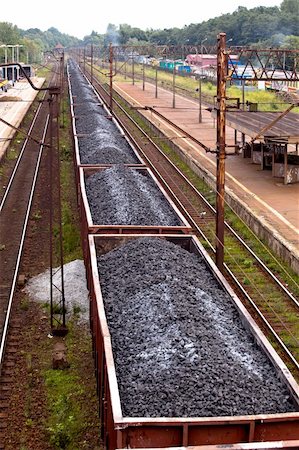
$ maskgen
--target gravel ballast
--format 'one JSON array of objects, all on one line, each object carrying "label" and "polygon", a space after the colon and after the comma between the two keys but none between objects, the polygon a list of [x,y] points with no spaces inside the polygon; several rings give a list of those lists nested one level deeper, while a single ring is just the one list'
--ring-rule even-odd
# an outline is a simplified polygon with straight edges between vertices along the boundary
[{"label": "gravel ballast", "polygon": [[218,284],[201,257],[193,255],[176,245],[159,238],[142,238],[131,241],[97,259],[105,308],[111,337],[123,415],[134,417],[202,417],[278,413],[296,411],[285,385],[278,378],[274,368],[266,356],[255,343],[253,337],[244,327],[230,298]]},{"label": "gravel ballast", "polygon": [[71,61],[69,65],[70,80],[73,98],[76,126],[76,130],[78,135],[79,151],[82,164],[131,164],[140,163],[132,148],[113,122],[95,94],[92,88],[80,72],[77,66]]},{"label": "gravel ballast", "polygon": [[166,226],[177,226],[182,225],[180,220],[164,196],[147,173],[143,174],[138,170],[126,167],[122,165],[117,165],[113,167],[96,173],[86,178],[86,191],[93,221],[94,224],[111,224]]}]

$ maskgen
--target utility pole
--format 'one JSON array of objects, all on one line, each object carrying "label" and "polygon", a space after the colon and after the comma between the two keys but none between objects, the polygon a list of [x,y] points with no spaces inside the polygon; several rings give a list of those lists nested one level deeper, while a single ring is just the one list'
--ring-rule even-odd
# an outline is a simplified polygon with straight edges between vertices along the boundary
[{"label": "utility pole", "polygon": [[143,60],[143,92],[145,89],[145,63]]},{"label": "utility pole", "polygon": [[113,110],[113,51],[112,42],[110,42],[109,47],[109,67],[110,65],[109,79],[110,83],[109,84],[109,91],[110,95],[109,100],[109,107],[111,114]]},{"label": "utility pole", "polygon": [[85,68],[86,60],[86,49],[84,45],[83,52],[83,72],[85,76],[86,72],[86,66]]},{"label": "utility pole", "polygon": [[173,95],[172,104],[172,108],[175,108],[175,62],[173,59]]},{"label": "utility pole", "polygon": [[202,123],[202,88],[203,70],[203,43],[208,39],[206,38],[201,41],[201,72],[199,76],[199,123]]},{"label": "utility pole", "polygon": [[91,85],[93,85],[93,44],[91,44]]},{"label": "utility pole", "polygon": [[202,123],[202,84],[201,73],[199,76],[199,89],[198,87],[199,91],[199,123]]},{"label": "utility pole", "polygon": [[135,68],[134,53],[132,56],[132,83],[134,86],[135,82]]},{"label": "utility pole", "polygon": [[158,69],[156,65],[155,81],[155,98],[158,98]]},{"label": "utility pole", "polygon": [[216,200],[216,264],[219,270],[223,273],[224,255],[224,206],[225,184],[225,157],[226,159],[225,146],[226,106],[226,87],[227,65],[227,58],[225,53],[226,41],[226,33],[220,33],[217,37],[218,44],[217,53],[217,149]]}]

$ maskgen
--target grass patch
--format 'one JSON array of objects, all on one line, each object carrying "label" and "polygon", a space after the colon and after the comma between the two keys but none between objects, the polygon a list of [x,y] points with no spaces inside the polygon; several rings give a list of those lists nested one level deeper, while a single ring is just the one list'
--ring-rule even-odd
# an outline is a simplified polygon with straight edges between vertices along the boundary
[{"label": "grass patch", "polygon": [[67,357],[70,364],[70,368],[65,370],[57,370],[49,369],[44,371],[45,388],[47,393],[48,413],[48,419],[46,425],[46,430],[48,434],[50,444],[59,449],[77,450],[86,448],[90,448],[86,438],[88,433],[91,428],[98,428],[97,417],[96,412],[92,418],[90,412],[90,404],[95,405],[95,412],[97,401],[94,389],[88,388],[83,380],[82,363],[85,359],[84,355],[91,355],[92,350],[90,337],[87,331],[82,331],[81,327],[75,323],[69,323],[69,332],[65,340],[68,351]]},{"label": "grass patch", "polygon": [[37,210],[37,211],[33,213],[32,218],[34,220],[40,220],[42,217],[41,211],[39,210]]},{"label": "grass patch", "polygon": [[[245,89],[244,94],[245,102],[258,103],[258,111],[269,111],[274,112],[286,109],[287,104],[280,104],[284,102],[275,92],[259,90],[257,87],[255,90],[249,90]],[[178,93],[186,94],[190,97],[198,98],[198,93],[199,81],[193,77],[180,75],[176,74],[175,81],[176,88]],[[217,94],[216,84],[202,80],[201,86],[203,101],[213,104],[215,95]],[[158,72],[158,86],[168,89],[172,89],[173,83],[173,72],[159,69]],[[132,72],[132,65],[127,63],[127,80],[124,76],[124,71],[123,62],[119,62],[117,66],[122,72],[117,74],[114,79],[116,81],[127,82],[131,82]],[[239,98],[242,102],[242,88],[235,86],[227,86],[227,97],[234,98]],[[155,84],[156,69],[152,67],[145,65],[145,77]],[[136,83],[140,83],[143,75],[143,64],[134,64],[134,70],[136,79]],[[294,108],[292,112],[299,112],[299,108]]]},{"label": "grass patch", "polygon": [[84,426],[84,421],[81,415],[81,408],[77,401],[76,397],[81,395],[84,392],[78,382],[80,378],[74,374],[67,371],[53,370],[49,370],[45,372],[45,383],[48,395],[49,409],[50,418],[48,423],[47,430],[50,437],[48,441],[57,448],[68,448],[70,444],[74,441]]}]

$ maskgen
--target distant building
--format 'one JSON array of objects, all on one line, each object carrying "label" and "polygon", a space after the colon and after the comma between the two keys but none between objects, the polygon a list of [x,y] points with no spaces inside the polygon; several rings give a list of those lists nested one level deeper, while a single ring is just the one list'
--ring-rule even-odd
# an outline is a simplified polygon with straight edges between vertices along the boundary
[{"label": "distant building", "polygon": [[59,43],[55,46],[54,51],[54,55],[55,53],[58,54],[63,54],[64,50],[64,46],[63,48],[62,44]]},{"label": "distant building", "polygon": [[[200,68],[208,68],[212,66],[217,66],[217,55],[213,54],[191,54],[187,55],[186,60],[187,64],[193,66],[197,66]],[[238,60],[238,55],[230,55],[230,59],[233,60]]]}]

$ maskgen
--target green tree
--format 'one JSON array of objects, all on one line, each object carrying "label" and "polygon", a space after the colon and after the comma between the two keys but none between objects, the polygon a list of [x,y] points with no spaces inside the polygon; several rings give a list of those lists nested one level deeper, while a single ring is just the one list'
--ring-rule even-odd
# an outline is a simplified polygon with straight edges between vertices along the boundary
[{"label": "green tree", "polygon": [[40,62],[40,58],[42,50],[43,47],[41,42],[38,40],[33,40],[26,37],[22,39],[22,43],[23,47],[21,49],[21,61],[25,62],[30,64]]},{"label": "green tree", "polygon": [[0,42],[3,44],[13,44],[11,45],[19,44],[21,37],[20,33],[17,27],[17,26],[7,22],[0,22]]},{"label": "green tree", "polygon": [[287,13],[293,14],[297,16],[297,21],[299,21],[299,0],[283,0],[283,2],[281,4],[280,8],[282,12]]}]

